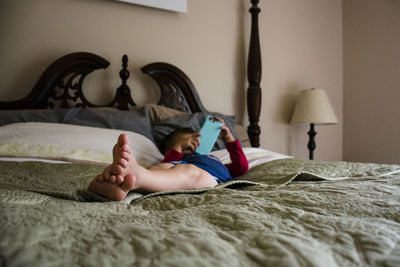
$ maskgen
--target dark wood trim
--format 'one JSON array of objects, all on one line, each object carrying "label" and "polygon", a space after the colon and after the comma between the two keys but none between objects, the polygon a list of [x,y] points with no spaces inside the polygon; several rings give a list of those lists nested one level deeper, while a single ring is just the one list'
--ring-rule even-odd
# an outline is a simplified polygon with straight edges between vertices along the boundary
[{"label": "dark wood trim", "polygon": [[122,68],[119,74],[122,81],[122,84],[117,89],[116,94],[112,102],[105,106],[107,106],[114,107],[123,110],[128,110],[130,106],[131,107],[135,107],[136,105],[131,96],[131,91],[128,85],[127,86],[127,81],[130,75],[130,73],[127,68],[128,64],[128,57],[129,56],[125,55],[122,58]]},{"label": "dark wood trim", "polygon": [[136,105],[131,96],[130,87],[126,84],[129,77],[129,72],[127,68],[128,58],[125,54],[122,59],[122,68],[120,72],[120,76],[122,83],[120,87],[116,90],[116,94],[113,100],[108,104],[99,106],[92,103],[84,96],[82,87],[83,82],[87,75],[96,70],[100,69],[104,69],[109,66],[109,62],[98,55],[86,52],[77,52],[63,56],[55,61],[47,67],[30,93],[25,97],[19,100],[13,101],[0,101],[0,109],[36,109],[59,108],[86,107],[113,107],[126,110],[130,107],[135,107]]},{"label": "dark wood trim", "polygon": [[148,75],[155,80],[159,87],[161,94],[158,104],[191,113],[206,111],[202,103],[195,87],[189,77],[180,69],[170,64],[161,62],[155,62],[147,65],[141,68],[142,72]]},{"label": "dark wood trim", "polygon": [[259,37],[258,20],[258,15],[260,12],[260,8],[257,6],[259,2],[258,0],[251,0],[252,6],[249,10],[251,14],[251,32],[249,50],[247,70],[247,76],[249,84],[247,92],[247,105],[249,121],[248,132],[251,143],[253,147],[260,147],[260,135],[261,131],[258,124],[260,115],[261,107],[261,89],[260,85],[262,73],[261,54]]},{"label": "dark wood trim", "polygon": [[[43,73],[31,92],[25,97],[16,101],[5,101],[0,102],[0,109],[36,109],[55,108],[54,102],[58,102],[60,108],[66,108],[71,107],[69,101],[75,102],[79,100],[78,106],[95,106],[84,97],[82,90],[82,84],[84,79],[87,75],[95,70],[107,68],[109,66],[109,62],[103,58],[91,53],[85,52],[78,52],[63,56],[52,63]],[[61,90],[56,91],[56,87]]]}]

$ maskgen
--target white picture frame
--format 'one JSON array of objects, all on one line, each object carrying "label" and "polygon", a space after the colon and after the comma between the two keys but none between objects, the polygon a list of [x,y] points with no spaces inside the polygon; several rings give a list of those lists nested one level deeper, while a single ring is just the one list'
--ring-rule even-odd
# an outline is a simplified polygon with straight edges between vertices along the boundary
[{"label": "white picture frame", "polygon": [[172,11],[186,13],[188,12],[187,5],[187,0],[116,0],[118,1],[145,6],[162,9]]}]

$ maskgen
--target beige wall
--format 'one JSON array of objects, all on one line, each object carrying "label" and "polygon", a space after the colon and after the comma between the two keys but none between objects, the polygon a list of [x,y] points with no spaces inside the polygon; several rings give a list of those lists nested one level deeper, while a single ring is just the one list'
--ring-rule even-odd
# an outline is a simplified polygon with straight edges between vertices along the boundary
[{"label": "beige wall", "polygon": [[260,19],[260,25],[262,34],[263,72],[263,99],[261,123],[263,133],[262,146],[273,150],[303,158],[308,158],[307,144],[309,127],[294,126],[287,124],[290,120],[299,91],[304,89],[315,88],[320,88],[326,91],[340,123],[332,126],[316,126],[317,135],[316,140],[317,147],[314,154],[314,159],[325,160],[342,160],[342,30],[341,1],[331,0],[316,0],[296,1],[292,0],[274,1],[262,1],[263,10]]},{"label": "beige wall", "polygon": [[400,41],[400,1],[394,0],[347,0],[343,2],[344,18],[344,152],[344,159],[350,161],[390,163],[400,163]]},{"label": "beige wall", "polygon": [[[239,89],[244,86],[237,81],[244,83],[244,72],[237,67],[244,65],[244,54],[238,50],[244,50],[243,33],[238,30],[241,23],[239,15],[242,11],[241,1],[224,0],[217,7],[213,1],[189,1],[190,13],[177,13],[108,0],[2,0],[0,8],[0,34],[8,38],[2,38],[0,50],[2,77],[0,84],[2,99],[11,99],[26,95],[42,71],[49,62],[64,54],[77,51],[89,51],[99,54],[111,62],[110,70],[99,74],[104,88],[109,88],[109,95],[96,97],[93,93],[93,99],[105,102],[112,98],[113,89],[119,86],[118,74],[121,65],[120,60],[124,52],[129,56],[132,73],[130,82],[134,96],[139,104],[149,100],[142,83],[150,82],[139,72],[139,68],[145,64],[156,61],[164,61],[172,63],[186,71],[199,89],[199,94],[204,98],[205,106],[210,109],[219,109],[223,112],[234,113],[233,106],[239,102]],[[236,73],[243,74],[241,78],[234,78]]]},{"label": "beige wall", "polygon": [[[0,5],[0,34],[2,38],[0,45],[0,100],[13,100],[25,96],[29,91],[47,64],[64,54],[77,51],[91,51],[104,57],[112,63],[108,70],[94,73],[85,85],[90,99],[99,104],[108,102],[113,97],[113,89],[119,86],[118,73],[120,69],[120,58],[125,53],[129,56],[131,75],[129,83],[133,91],[133,96],[138,104],[157,100],[155,84],[139,72],[139,68],[145,64],[156,61],[166,61],[183,69],[192,79],[207,109],[235,115],[239,122],[246,121],[245,102],[246,74],[245,70],[249,35],[250,15],[247,11],[250,5],[248,0],[188,0],[188,14],[170,12],[107,0],[1,0]],[[311,87],[322,88],[326,90],[340,121],[339,125],[318,127],[316,159],[337,160],[342,159],[342,21],[340,0],[279,0],[263,0],[260,4],[261,10],[260,21],[261,46],[263,58],[263,74],[262,81],[263,97],[262,114],[260,119],[262,147],[284,153],[306,158],[308,153],[306,148],[308,128],[288,125],[298,91]],[[98,87],[108,92],[100,95],[95,92]]]}]

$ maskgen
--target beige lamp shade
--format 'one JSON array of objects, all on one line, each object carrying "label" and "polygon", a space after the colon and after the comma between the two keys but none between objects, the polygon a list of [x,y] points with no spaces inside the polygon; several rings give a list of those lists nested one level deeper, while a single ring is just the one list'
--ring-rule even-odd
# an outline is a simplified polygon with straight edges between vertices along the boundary
[{"label": "beige lamp shade", "polygon": [[310,89],[306,90],[301,91],[293,114],[291,120],[291,124],[333,124],[338,123],[338,121],[327,95],[324,90],[320,89]]}]

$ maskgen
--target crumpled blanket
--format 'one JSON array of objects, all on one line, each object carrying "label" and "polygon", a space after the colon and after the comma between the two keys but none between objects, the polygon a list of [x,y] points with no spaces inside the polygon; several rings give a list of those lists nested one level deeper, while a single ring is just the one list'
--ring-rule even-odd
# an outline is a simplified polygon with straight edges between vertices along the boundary
[{"label": "crumpled blanket", "polygon": [[172,191],[149,194],[130,193],[124,201],[118,202],[109,201],[86,190],[87,183],[104,167],[81,164],[55,164],[36,162],[0,162],[1,235],[0,240],[1,263],[5,266],[250,266],[398,266],[400,262],[400,165],[362,164],[358,163],[305,161],[297,159],[283,159],[265,163],[252,169],[238,180],[211,188],[181,191]]}]

